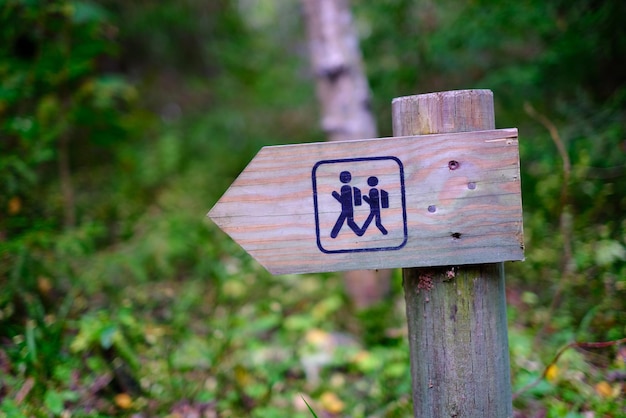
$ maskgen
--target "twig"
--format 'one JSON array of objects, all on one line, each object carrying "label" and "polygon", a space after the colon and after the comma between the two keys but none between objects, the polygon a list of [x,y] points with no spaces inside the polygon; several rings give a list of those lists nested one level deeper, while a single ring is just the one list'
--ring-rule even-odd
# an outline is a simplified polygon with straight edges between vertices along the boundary
[{"label": "twig", "polygon": [[[561,187],[559,228],[563,241],[563,255],[561,261],[561,271],[563,272],[559,280],[555,293],[548,310],[549,314],[547,318],[551,317],[559,303],[567,278],[571,272],[572,260],[572,222],[571,215],[568,208],[569,199],[568,192],[571,175],[571,162],[564,143],[554,123],[545,116],[537,112],[529,102],[524,102],[524,109],[528,115],[536,120],[540,123],[548,130],[549,134],[557,149],[562,161],[563,167],[563,182]],[[535,345],[547,327],[549,319],[547,319],[535,337]]]},{"label": "twig", "polygon": [[571,175],[571,162],[564,143],[554,123],[545,116],[537,112],[529,102],[524,102],[524,109],[528,115],[536,120],[544,126],[548,131],[558,151],[563,163],[563,171],[564,179],[561,191],[561,205],[566,205],[568,197],[567,195],[569,182]]},{"label": "twig", "polygon": [[31,391],[35,383],[35,381],[32,377],[28,377],[20,389],[17,393],[15,397],[15,403],[18,405],[22,404],[21,403]]},{"label": "twig", "polygon": [[542,373],[535,381],[531,382],[520,389],[513,394],[513,399],[515,399],[523,393],[536,386],[545,378],[549,370],[558,360],[563,353],[568,349],[572,347],[581,348],[605,348],[626,343],[626,337],[621,339],[602,342],[571,342],[560,349],[549,364],[545,367]]}]

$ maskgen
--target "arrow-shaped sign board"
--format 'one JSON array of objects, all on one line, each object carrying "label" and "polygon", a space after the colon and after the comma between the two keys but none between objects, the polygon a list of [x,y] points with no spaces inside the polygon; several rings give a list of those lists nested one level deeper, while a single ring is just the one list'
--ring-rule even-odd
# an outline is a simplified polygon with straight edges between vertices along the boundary
[{"label": "arrow-shaped sign board", "polygon": [[518,144],[516,128],[484,131],[263,147],[207,215],[269,271],[276,274],[471,264],[523,260],[522,210]]}]

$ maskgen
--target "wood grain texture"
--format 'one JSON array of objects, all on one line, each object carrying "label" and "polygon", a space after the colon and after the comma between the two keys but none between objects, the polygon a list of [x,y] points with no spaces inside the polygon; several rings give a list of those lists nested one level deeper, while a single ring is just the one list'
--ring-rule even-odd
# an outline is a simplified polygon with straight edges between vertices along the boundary
[{"label": "wood grain texture", "polygon": [[503,268],[501,262],[480,265],[409,269],[404,270],[404,289],[407,306],[414,412],[415,417],[427,418],[459,417],[482,418],[512,417],[512,405]]},{"label": "wood grain texture", "polygon": [[[517,129],[502,129],[489,131],[266,147],[259,152],[209,213],[210,218],[273,274],[313,272],[480,263],[523,259],[522,216]],[[342,170],[352,170],[351,185],[359,187],[364,194],[368,192],[367,177],[374,175],[379,179],[378,188],[389,192],[389,207],[381,210],[381,220],[388,232],[385,236],[373,223],[361,238],[344,225],[336,239],[329,234],[341,212],[341,205],[331,195],[343,186],[338,177]],[[363,225],[370,209],[364,202],[354,213],[356,224]],[[399,165],[403,167],[404,203],[399,183]],[[450,161],[458,162],[458,168],[450,169]],[[406,232],[404,228],[403,209],[406,221]]]},{"label": "wood grain texture", "polygon": [[[412,381],[412,395],[415,417],[441,418],[445,417],[492,418],[513,417],[511,391],[503,263],[492,263],[500,260],[486,260],[479,262],[459,263],[451,256],[446,266],[433,268],[403,268],[403,277],[409,337]],[[493,94],[488,90],[466,90],[419,95],[394,99],[392,106],[394,135],[409,135],[490,129],[494,128]],[[487,235],[501,229],[497,222],[480,230]],[[523,248],[521,219],[516,228],[517,243]],[[495,246],[477,250],[496,253],[502,251]],[[473,221],[480,218],[480,213],[471,215]]]}]

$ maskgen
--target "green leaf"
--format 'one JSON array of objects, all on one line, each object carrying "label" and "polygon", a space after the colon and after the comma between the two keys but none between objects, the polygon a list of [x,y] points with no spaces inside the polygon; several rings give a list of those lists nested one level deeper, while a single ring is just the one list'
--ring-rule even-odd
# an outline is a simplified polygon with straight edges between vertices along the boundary
[{"label": "green leaf", "polygon": [[173,368],[181,370],[207,370],[211,365],[211,351],[206,339],[198,336],[192,335],[179,345],[178,349],[171,354],[171,361]]},{"label": "green leaf", "polygon": [[37,362],[37,347],[35,333],[35,324],[33,320],[29,320],[26,325],[26,341],[29,354],[31,360],[33,364]]},{"label": "green leaf", "polygon": [[101,332],[99,337],[101,346],[105,349],[109,349],[113,344],[115,340],[115,337],[118,331],[117,327],[114,325],[110,325],[104,328],[103,328]]},{"label": "green leaf", "polygon": [[58,415],[62,413],[64,408],[64,400],[61,394],[53,390],[48,390],[45,395],[44,400],[44,404],[53,414]]},{"label": "green leaf", "polygon": [[107,14],[104,8],[95,3],[86,1],[76,1],[72,3],[73,8],[72,21],[78,24],[91,23],[100,23],[106,20]]},{"label": "green leaf", "polygon": [[313,416],[313,417],[318,418],[318,417],[315,412],[302,395],[301,397],[302,399],[306,405]]},{"label": "green leaf", "polygon": [[8,418],[21,418],[25,416],[24,411],[20,410],[17,404],[13,399],[5,398],[0,404],[0,412],[1,412],[0,416]]},{"label": "green leaf", "polygon": [[622,244],[617,241],[611,240],[601,240],[596,245],[596,251],[595,255],[596,263],[602,266],[608,266],[615,262],[619,260],[626,260],[626,250]]}]

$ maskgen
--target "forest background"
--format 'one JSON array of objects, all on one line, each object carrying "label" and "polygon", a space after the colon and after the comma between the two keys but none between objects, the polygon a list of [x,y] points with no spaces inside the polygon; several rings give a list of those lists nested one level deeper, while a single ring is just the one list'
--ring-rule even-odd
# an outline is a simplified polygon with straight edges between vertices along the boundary
[{"label": "forest background", "polygon": [[[0,11],[0,416],[197,416],[310,417],[307,402],[318,416],[398,417],[411,415],[409,359],[400,271],[395,271],[391,296],[377,306],[358,312],[345,295],[340,274],[270,276],[204,216],[261,146],[323,140],[300,3],[264,0],[176,1],[73,1],[1,0]],[[352,3],[380,135],[391,136],[390,102],[393,97],[453,89],[486,88],[494,91],[497,128],[519,127],[527,261],[506,264],[509,333],[515,409],[517,417],[625,417],[626,345],[583,343],[616,341],[626,337],[626,2],[615,0],[431,1],[388,0]]]}]

